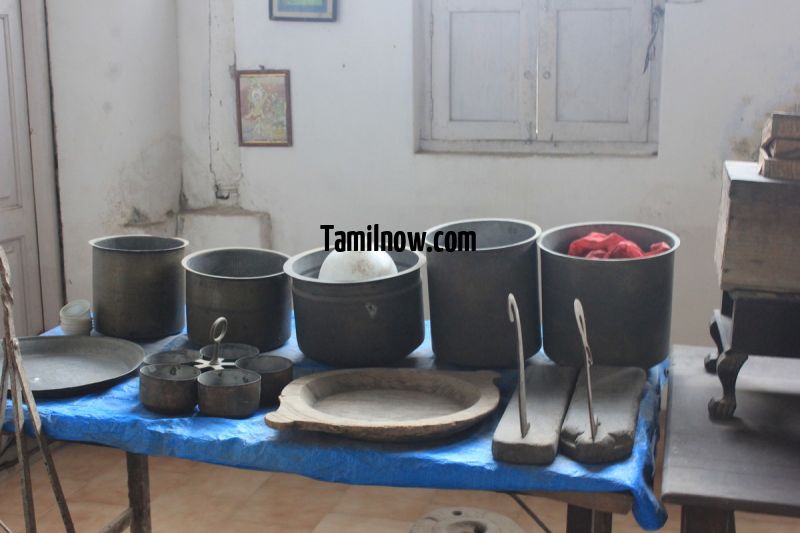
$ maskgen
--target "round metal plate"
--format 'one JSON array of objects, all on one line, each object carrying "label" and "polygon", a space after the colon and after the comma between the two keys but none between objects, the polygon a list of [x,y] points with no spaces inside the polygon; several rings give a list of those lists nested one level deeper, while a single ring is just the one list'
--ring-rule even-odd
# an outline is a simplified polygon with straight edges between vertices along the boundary
[{"label": "round metal plate", "polygon": [[411,529],[411,533],[463,533],[470,532],[493,533],[524,533],[523,529],[511,519],[497,513],[477,508],[463,507],[456,508],[443,508],[432,511],[416,522]]},{"label": "round metal plate", "polygon": [[[45,337],[24,337],[19,339],[23,363],[31,389],[36,397],[45,398],[67,397],[103,389],[133,374],[141,364],[144,358],[144,350],[138,345],[129,341],[107,337],[60,336],[47,336]],[[0,363],[3,355],[0,351]]]}]

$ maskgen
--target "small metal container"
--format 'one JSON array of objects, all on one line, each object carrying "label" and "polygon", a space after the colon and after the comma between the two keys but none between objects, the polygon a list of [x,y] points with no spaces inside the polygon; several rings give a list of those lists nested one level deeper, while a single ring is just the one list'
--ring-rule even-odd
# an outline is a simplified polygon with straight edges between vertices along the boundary
[{"label": "small metal container", "polygon": [[147,409],[164,414],[189,414],[193,411],[198,399],[197,377],[201,374],[200,370],[191,366],[166,364],[142,366],[139,371],[140,379],[139,397],[141,402]]},{"label": "small metal container", "polygon": [[[245,344],[235,343],[220,343],[219,348],[218,357],[223,361],[235,361],[244,357],[255,356],[259,354],[259,350],[257,347]],[[202,359],[210,361],[213,357],[215,344],[209,344],[200,349],[200,355]]]},{"label": "small metal container", "polygon": [[188,241],[178,238],[143,235],[118,235],[91,240],[92,259],[93,306],[95,314],[95,329],[104,335],[129,339],[144,339],[159,338],[178,333],[182,330],[185,324],[185,278],[181,262]]},{"label": "small metal container", "polygon": [[188,330],[189,341],[196,346],[206,345],[209,328],[217,317],[225,316],[230,324],[225,340],[257,346],[261,352],[271,350],[284,344],[290,335],[291,302],[289,280],[282,269],[289,256],[278,252],[255,248],[219,248],[196,252],[184,258],[183,265],[186,271],[186,291]]},{"label": "small metal container", "polygon": [[[585,313],[588,339],[595,365],[635,366],[647,369],[663,360],[669,355],[674,258],[681,241],[674,233],[653,226],[620,222],[591,222],[557,227],[543,233],[540,241],[544,349],[549,358],[562,366],[583,366],[584,354],[580,335],[575,324],[574,299],[580,299]],[[672,248],[668,251],[655,256],[632,259],[591,259],[569,256],[567,252],[570,243],[593,231],[607,233],[615,232],[639,245],[645,251],[654,243],[664,241]]]},{"label": "small metal container", "polygon": [[284,357],[268,355],[259,355],[257,356],[244,357],[235,361],[235,366],[240,369],[249,370],[258,373],[261,377],[261,395],[260,406],[270,406],[277,405],[280,394],[284,387],[292,381],[293,377],[293,365],[292,361]]},{"label": "small metal container", "polygon": [[175,350],[171,351],[159,352],[145,356],[143,364],[148,365],[166,364],[173,365],[189,365],[195,362],[199,357],[198,352],[191,350]]},{"label": "small metal container", "polygon": [[437,233],[475,231],[475,251],[427,252],[431,334],[433,351],[438,361],[476,368],[514,367],[518,364],[515,325],[509,322],[507,306],[509,292],[515,296],[523,329],[523,345],[526,358],[538,352],[541,345],[538,282],[538,268],[536,242],[541,232],[539,226],[526,221],[507,219],[474,219],[447,223],[427,230],[427,246],[432,247]]},{"label": "small metal container", "polygon": [[425,263],[425,257],[415,251],[389,252],[399,273],[379,278],[355,282],[323,282],[318,279],[320,267],[330,251],[315,249],[292,257],[284,266],[284,270],[293,280],[292,289],[298,345],[304,354],[320,362],[341,367],[380,366],[402,359],[420,345],[424,337],[424,314],[420,270]]},{"label": "small metal container", "polygon": [[206,416],[237,419],[250,417],[258,408],[260,401],[261,377],[258,373],[240,369],[225,369],[221,370],[214,370],[203,373],[198,377],[198,392],[200,413]]}]

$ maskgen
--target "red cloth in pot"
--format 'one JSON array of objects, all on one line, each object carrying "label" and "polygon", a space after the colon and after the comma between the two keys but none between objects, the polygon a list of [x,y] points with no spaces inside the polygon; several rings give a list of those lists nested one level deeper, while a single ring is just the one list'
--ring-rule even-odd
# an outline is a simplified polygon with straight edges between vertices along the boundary
[{"label": "red cloth in pot", "polygon": [[607,234],[596,232],[591,232],[585,236],[570,243],[567,255],[592,259],[625,259],[647,257],[664,253],[672,248],[664,241],[652,244],[649,251],[645,252],[635,243],[614,232]]}]

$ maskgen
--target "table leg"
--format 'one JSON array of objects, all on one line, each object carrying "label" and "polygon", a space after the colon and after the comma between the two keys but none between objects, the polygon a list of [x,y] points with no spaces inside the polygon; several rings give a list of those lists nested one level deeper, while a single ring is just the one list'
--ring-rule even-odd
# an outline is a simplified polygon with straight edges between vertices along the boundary
[{"label": "table leg", "polygon": [[682,507],[681,520],[681,533],[735,533],[735,520],[733,511],[729,511],[695,506],[685,506]]},{"label": "table leg", "polygon": [[729,349],[718,357],[716,365],[717,374],[722,385],[723,390],[723,394],[722,398],[712,398],[708,404],[708,411],[711,418],[715,420],[727,420],[732,418],[736,408],[736,382],[740,370],[748,358],[748,354],[733,351]]},{"label": "table leg", "polygon": [[147,455],[143,455],[127,452],[128,485],[129,503],[132,512],[131,521],[131,533],[151,533],[150,500],[148,460]]},{"label": "table leg", "polygon": [[567,510],[567,522],[566,529],[567,533],[612,533],[612,514],[607,512],[597,511],[590,509],[573,505],[568,505]]}]

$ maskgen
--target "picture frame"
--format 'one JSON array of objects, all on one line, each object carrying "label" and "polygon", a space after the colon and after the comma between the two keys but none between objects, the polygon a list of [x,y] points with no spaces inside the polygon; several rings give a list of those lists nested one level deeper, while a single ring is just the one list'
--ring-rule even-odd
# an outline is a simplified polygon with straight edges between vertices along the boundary
[{"label": "picture frame", "polygon": [[269,4],[269,20],[288,21],[329,22],[337,21],[337,0],[268,0]]},{"label": "picture frame", "polygon": [[268,70],[249,70],[237,71],[236,82],[237,106],[237,122],[240,146],[283,147],[292,146],[292,127],[290,77],[290,70]]}]

